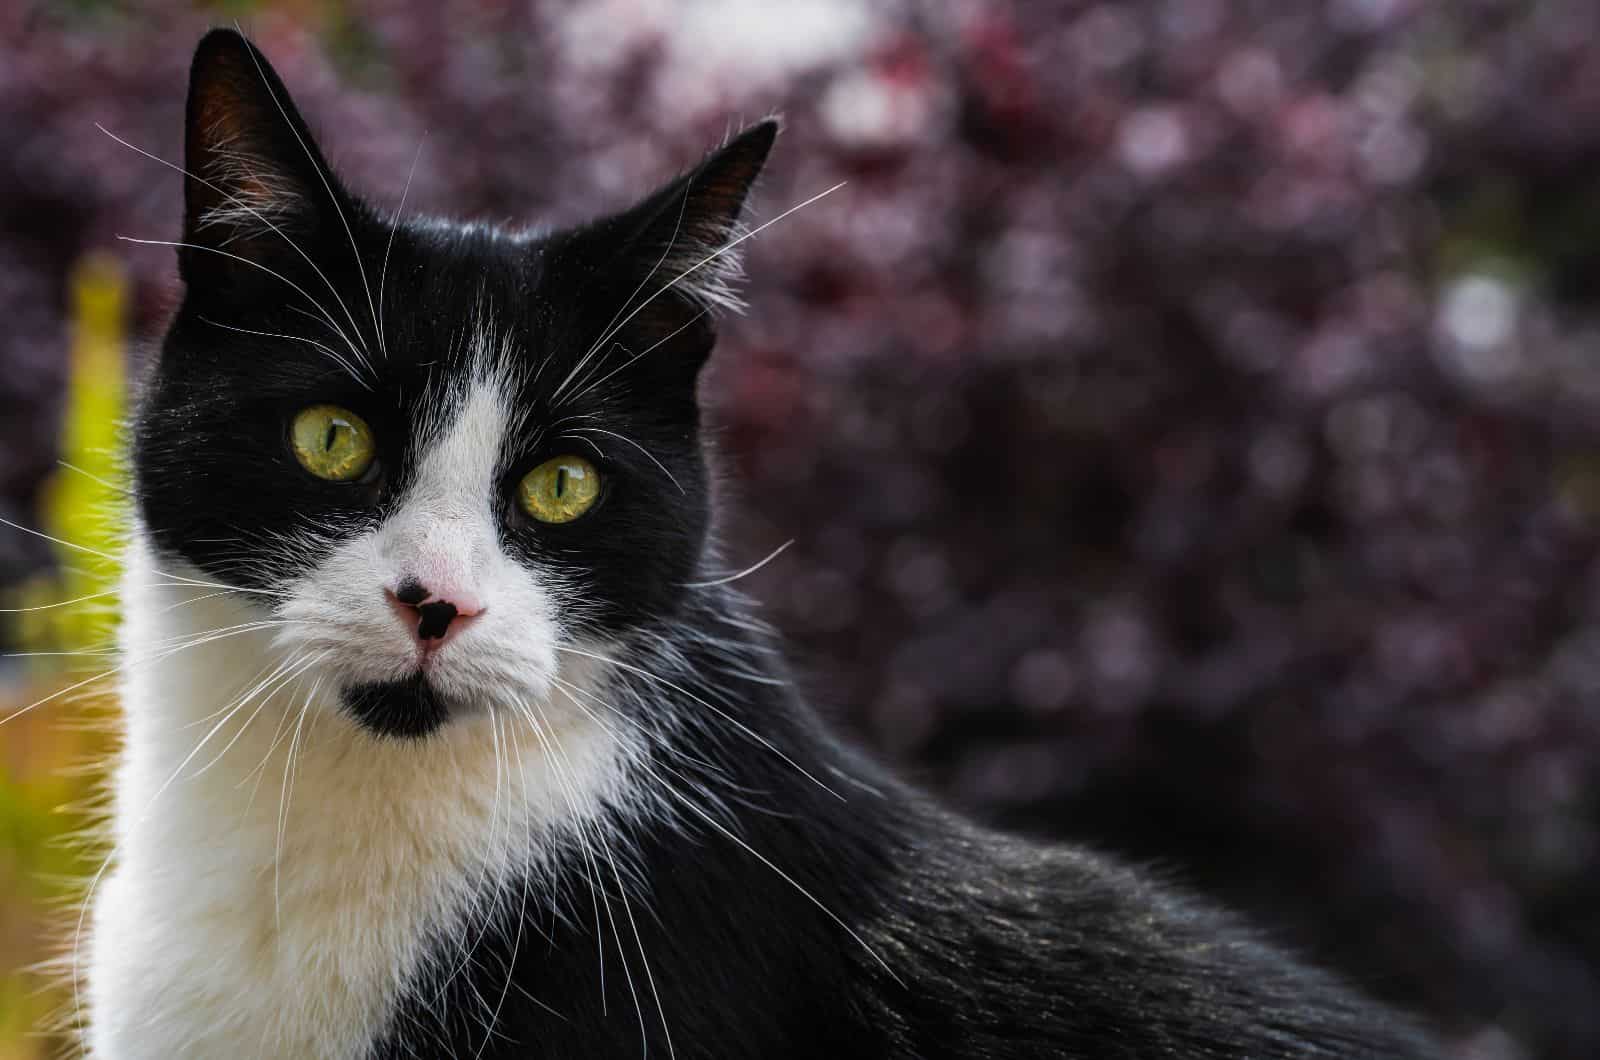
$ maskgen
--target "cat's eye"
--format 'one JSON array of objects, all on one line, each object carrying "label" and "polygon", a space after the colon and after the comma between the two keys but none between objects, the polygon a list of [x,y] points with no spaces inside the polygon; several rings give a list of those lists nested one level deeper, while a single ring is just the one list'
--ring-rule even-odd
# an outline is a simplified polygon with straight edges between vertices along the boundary
[{"label": "cat's eye", "polygon": [[291,447],[302,466],[318,477],[333,482],[350,482],[361,478],[372,465],[376,450],[373,432],[362,418],[350,410],[330,404],[317,404],[301,410],[292,421],[290,432]]},{"label": "cat's eye", "polygon": [[566,523],[578,518],[591,508],[599,497],[601,482],[599,471],[590,461],[575,455],[563,455],[545,461],[527,473],[518,485],[518,499],[523,509],[533,518],[546,523]]}]

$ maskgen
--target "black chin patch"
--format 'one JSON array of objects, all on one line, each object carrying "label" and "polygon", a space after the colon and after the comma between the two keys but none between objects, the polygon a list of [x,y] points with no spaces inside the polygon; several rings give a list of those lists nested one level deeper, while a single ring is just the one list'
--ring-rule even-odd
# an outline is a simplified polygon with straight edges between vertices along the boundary
[{"label": "black chin patch", "polygon": [[450,713],[449,707],[419,672],[405,680],[367,683],[346,687],[342,692],[343,705],[357,721],[375,734],[400,739],[418,739],[431,734],[444,724]]}]

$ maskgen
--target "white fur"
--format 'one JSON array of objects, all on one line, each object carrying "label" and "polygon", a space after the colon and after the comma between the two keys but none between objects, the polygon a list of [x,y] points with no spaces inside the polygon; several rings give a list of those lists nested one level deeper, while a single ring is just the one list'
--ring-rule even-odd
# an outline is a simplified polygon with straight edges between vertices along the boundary
[{"label": "white fur", "polygon": [[296,182],[272,162],[231,146],[236,139],[212,129],[211,164],[206,176],[210,185],[225,197],[224,201],[210,208],[199,220],[199,229],[218,226],[252,232],[271,231],[271,226],[282,224],[307,205]]},{"label": "white fur", "polygon": [[[115,775],[115,835],[111,872],[99,883],[86,942],[88,1042],[93,1055],[108,1060],[170,1057],[359,1057],[386,1023],[399,991],[427,960],[429,936],[470,943],[485,897],[526,870],[536,872],[543,852],[581,823],[630,798],[629,765],[637,744],[624,745],[625,726],[603,731],[561,697],[551,698],[551,676],[597,688],[598,674],[575,670],[554,648],[561,636],[547,584],[499,550],[489,501],[513,421],[497,386],[480,379],[434,429],[434,439],[399,511],[376,529],[343,544],[281,600],[174,582],[170,574],[208,579],[155,556],[143,532],[135,532],[127,554],[123,645],[127,743]],[[341,680],[401,677],[416,650],[383,590],[408,575],[450,580],[481,595],[485,611],[438,652],[438,685],[476,705],[435,734],[416,742],[376,739],[340,713],[335,688]],[[273,618],[281,623],[173,651],[186,638]],[[274,672],[295,677],[269,687],[232,714],[218,713]],[[518,710],[536,709],[550,725],[542,740]]]}]

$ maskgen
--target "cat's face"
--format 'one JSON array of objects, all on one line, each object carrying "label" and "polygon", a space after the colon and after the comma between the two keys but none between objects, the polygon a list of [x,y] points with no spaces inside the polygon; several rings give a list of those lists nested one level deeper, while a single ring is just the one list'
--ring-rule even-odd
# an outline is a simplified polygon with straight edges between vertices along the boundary
[{"label": "cat's face", "polygon": [[378,733],[418,737],[490,701],[544,699],[563,665],[560,653],[592,650],[671,612],[697,568],[709,515],[694,382],[714,340],[708,312],[727,299],[732,258],[723,255],[671,282],[726,244],[776,129],[763,122],[633,209],[576,230],[537,236],[485,226],[401,218],[369,208],[340,187],[267,62],[235,34],[215,33],[201,44],[192,73],[188,113],[185,245],[178,253],[186,291],[135,419],[134,457],[140,518],[160,554],[180,557],[213,579],[259,591],[283,625],[279,639],[340,689],[344,710]]}]

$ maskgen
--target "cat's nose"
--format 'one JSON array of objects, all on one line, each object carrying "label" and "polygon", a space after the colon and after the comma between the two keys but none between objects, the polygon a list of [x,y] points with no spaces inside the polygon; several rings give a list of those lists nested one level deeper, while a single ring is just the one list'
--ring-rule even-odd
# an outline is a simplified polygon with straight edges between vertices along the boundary
[{"label": "cat's nose", "polygon": [[483,610],[483,606],[472,594],[456,590],[436,592],[414,579],[407,579],[388,594],[392,603],[408,623],[415,621],[413,633],[421,648],[426,652],[442,647],[447,639]]}]

